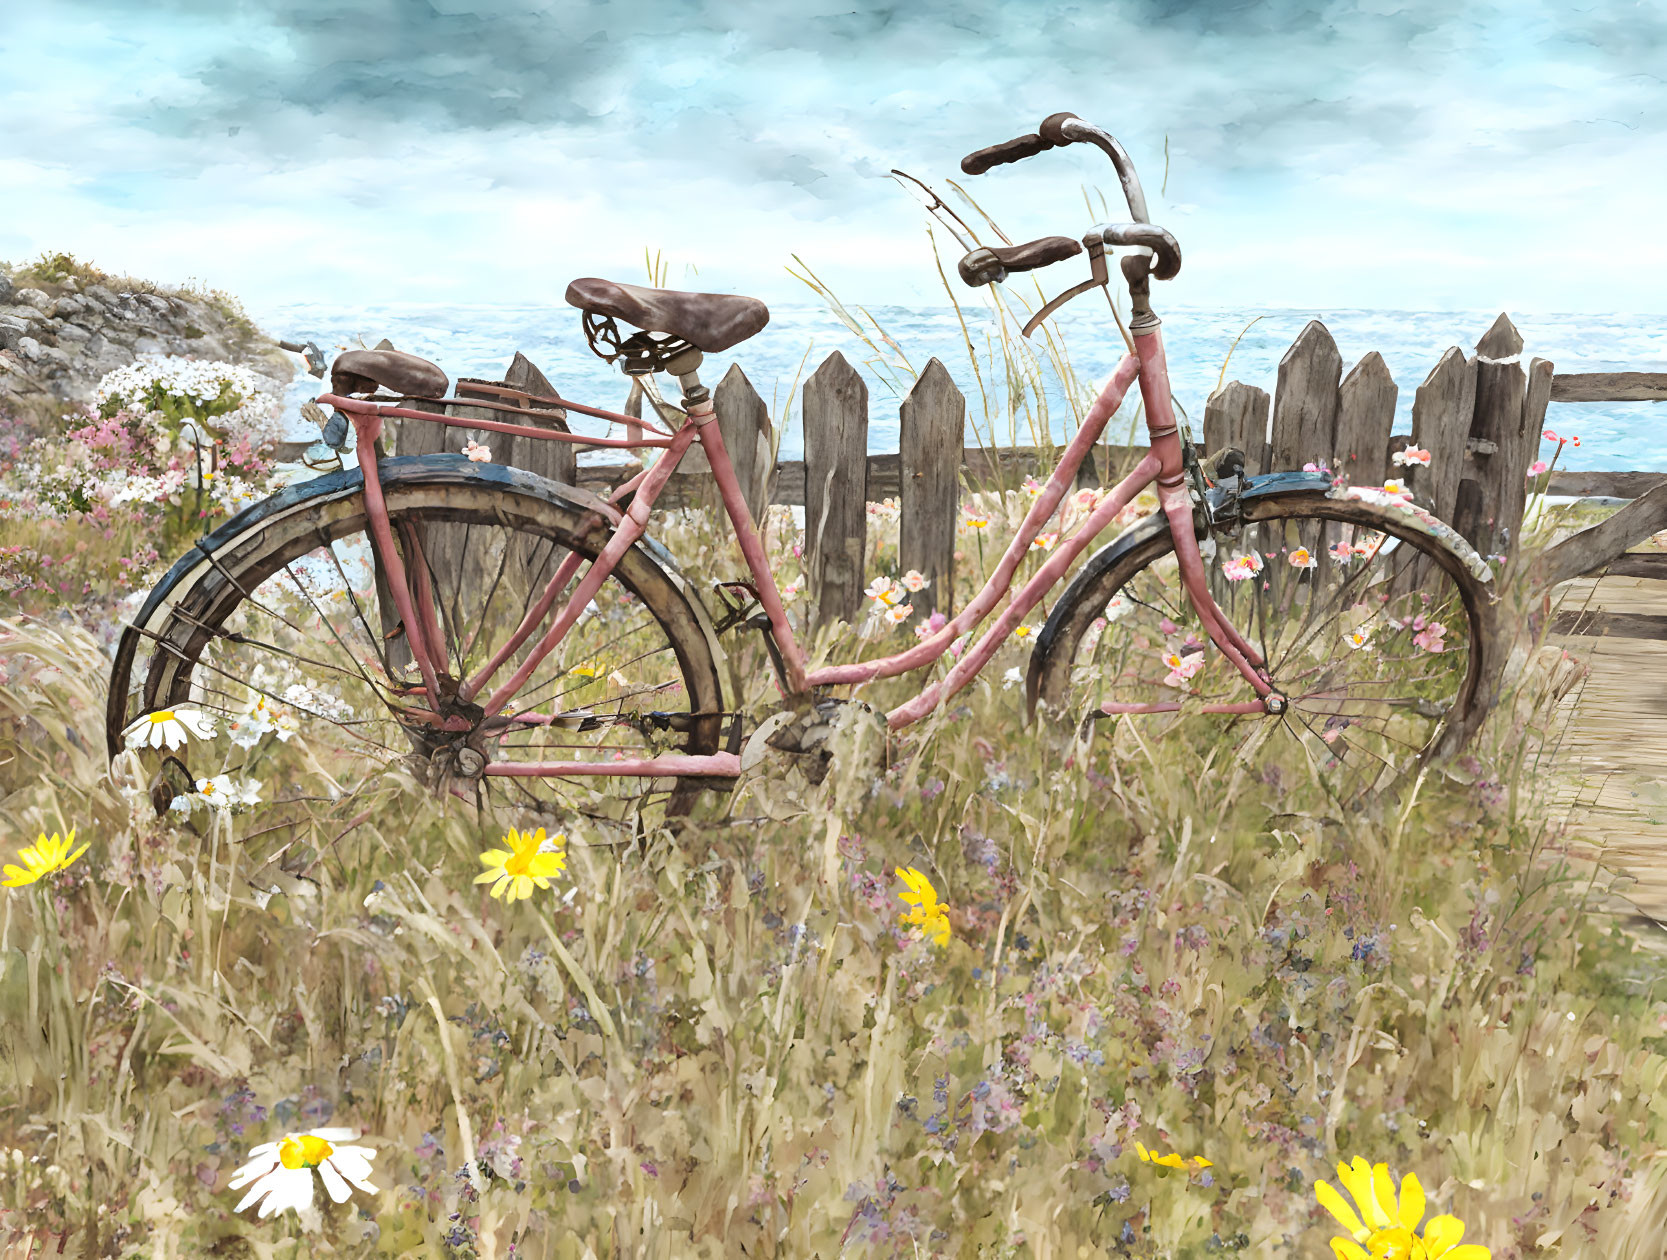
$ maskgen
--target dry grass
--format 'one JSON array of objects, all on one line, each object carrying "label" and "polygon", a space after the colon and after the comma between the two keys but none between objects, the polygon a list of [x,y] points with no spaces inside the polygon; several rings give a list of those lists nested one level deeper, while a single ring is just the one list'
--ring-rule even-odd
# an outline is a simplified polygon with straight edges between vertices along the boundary
[{"label": "dry grass", "polygon": [[[1208,1254],[1326,1254],[1311,1185],[1336,1159],[1362,1154],[1418,1176],[1498,1256],[1654,1256],[1662,1233],[1667,1009],[1628,939],[1593,912],[1596,874],[1564,864],[1537,792],[1536,729],[1565,679],[1531,673],[1463,783],[1433,776],[1395,802],[1342,810],[1301,763],[1255,771],[1233,762],[1234,732],[1197,720],[1163,734],[1141,724],[1063,751],[1020,727],[1019,692],[988,683],[898,743],[883,773],[850,756],[816,789],[774,764],[676,830],[651,825],[642,850],[575,829],[570,873],[555,891],[508,908],[469,883],[499,826],[392,777],[368,822],[338,839],[289,849],[235,817],[188,827],[158,820],[101,746],[102,652],[85,627],[35,622],[4,627],[0,827],[15,840],[75,825],[93,850],[52,888],[8,892],[0,925],[0,1058],[18,1082],[0,1104],[0,1141],[23,1152],[0,1192],[5,1224],[89,1255],[206,1255],[709,1256]],[[365,1129],[383,1193],[328,1212],[323,1232],[233,1217],[225,1181],[253,1143],[327,1121]],[[924,869],[955,910],[949,948],[910,941],[898,926],[896,865]],[[1133,1140],[1214,1160],[1209,1178],[1157,1171],[1132,1155]],[[709,547],[687,523],[673,531],[681,551]]]}]

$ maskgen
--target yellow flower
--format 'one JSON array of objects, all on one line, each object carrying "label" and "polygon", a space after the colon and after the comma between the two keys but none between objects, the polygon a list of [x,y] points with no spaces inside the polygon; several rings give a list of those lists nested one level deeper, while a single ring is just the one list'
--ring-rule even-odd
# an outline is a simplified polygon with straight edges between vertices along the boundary
[{"label": "yellow flower", "polygon": [[19,887],[35,882],[54,871],[66,869],[90,847],[85,843],[71,852],[75,838],[75,829],[71,828],[66,839],[56,832],[49,838],[42,832],[34,844],[20,850],[18,856],[24,864],[23,868],[7,863],[3,869],[4,878],[0,884],[9,887]]},{"label": "yellow flower", "polygon": [[1158,1154],[1149,1150],[1137,1140],[1135,1144],[1136,1152],[1142,1161],[1166,1167],[1185,1170],[1189,1168],[1200,1170],[1214,1166],[1212,1162],[1201,1156],[1195,1156],[1187,1159],[1175,1153]]},{"label": "yellow flower", "polygon": [[[534,888],[549,889],[549,877],[561,875],[565,870],[565,855],[560,851],[565,845],[565,835],[558,833],[547,841],[544,829],[520,833],[512,827],[502,841],[506,848],[484,851],[479,859],[487,869],[475,878],[474,884],[494,883],[490,894],[495,898],[504,896],[507,888],[506,902],[529,898]],[[556,852],[541,852],[546,843],[553,845]]]},{"label": "yellow flower", "polygon": [[1337,1164],[1338,1176],[1356,1204],[1352,1207],[1339,1191],[1324,1180],[1315,1182],[1316,1198],[1352,1237],[1333,1237],[1331,1244],[1336,1260],[1492,1260],[1489,1249],[1478,1244],[1462,1244],[1463,1222],[1449,1214],[1430,1218],[1420,1239],[1416,1231],[1426,1208],[1426,1196],[1415,1174],[1409,1173],[1401,1180],[1398,1196],[1386,1164],[1370,1165],[1358,1156],[1348,1164]]},{"label": "yellow flower", "polygon": [[595,679],[608,672],[608,667],[599,661],[594,663],[578,665],[566,671],[569,675]]},{"label": "yellow flower", "polygon": [[896,874],[907,886],[907,891],[899,894],[901,900],[913,907],[900,916],[901,925],[919,927],[921,936],[932,938],[939,946],[947,946],[951,932],[947,906],[939,901],[937,893],[926,875],[915,868],[896,868]]}]

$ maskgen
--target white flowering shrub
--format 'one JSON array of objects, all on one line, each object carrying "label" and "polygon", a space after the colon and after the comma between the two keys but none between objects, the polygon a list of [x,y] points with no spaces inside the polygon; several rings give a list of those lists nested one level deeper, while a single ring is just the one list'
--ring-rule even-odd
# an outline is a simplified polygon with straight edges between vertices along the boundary
[{"label": "white flowering shrub", "polygon": [[186,540],[278,488],[272,461],[264,455],[278,435],[280,403],[256,374],[235,364],[169,357],[145,357],[107,374],[96,386],[93,406],[65,418],[65,430],[15,453],[0,487],[0,515],[26,514],[33,518],[85,515],[102,525],[137,516],[143,534],[166,555],[172,555]]}]

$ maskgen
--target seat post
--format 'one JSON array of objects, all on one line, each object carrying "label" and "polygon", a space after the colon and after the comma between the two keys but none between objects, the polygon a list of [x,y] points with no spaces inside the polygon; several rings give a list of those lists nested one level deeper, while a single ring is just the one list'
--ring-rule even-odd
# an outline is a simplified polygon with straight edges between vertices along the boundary
[{"label": "seat post", "polygon": [[683,407],[687,412],[693,404],[709,401],[709,390],[699,381],[698,370],[704,359],[700,350],[691,347],[678,354],[666,364],[665,370],[678,379],[682,393]]}]

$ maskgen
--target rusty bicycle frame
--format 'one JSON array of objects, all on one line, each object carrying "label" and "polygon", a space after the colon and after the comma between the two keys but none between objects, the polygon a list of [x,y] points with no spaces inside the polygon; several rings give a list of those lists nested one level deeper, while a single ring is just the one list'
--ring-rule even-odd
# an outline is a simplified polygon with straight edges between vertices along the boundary
[{"label": "rusty bicycle frame", "polygon": [[[1126,353],[1104,386],[988,579],[969,603],[937,632],[905,651],[862,663],[808,668],[720,433],[709,392],[698,380],[699,351],[687,350],[669,368],[681,384],[684,420],[672,432],[638,418],[557,398],[498,388],[501,397],[555,404],[630,429],[626,438],[597,438],[502,421],[460,418],[364,398],[325,394],[316,401],[345,413],[355,430],[358,451],[373,452],[387,418],[412,419],[581,446],[661,451],[653,463],[614,491],[608,504],[613,534],[558,611],[555,604],[585,561],[570,551],[503,646],[455,690],[458,702],[479,703],[487,720],[501,713],[568,632],[627,551],[645,536],[651,510],[691,445],[699,444],[707,459],[778,650],[785,692],[800,696],[825,686],[859,684],[924,668],[939,660],[957,638],[978,628],[1010,591],[1022,557],[1061,504],[1081,464],[1137,379],[1151,446],[1135,467],[1052,553],[945,675],[885,715],[892,730],[917,722],[967,685],[1087,547],[1137,495],[1153,484],[1174,537],[1182,584],[1212,641],[1254,689],[1257,699],[1197,706],[1201,712],[1224,714],[1284,713],[1288,700],[1268,681],[1261,656],[1227,619],[1211,596],[1195,530],[1191,478],[1173,406],[1160,324],[1149,305],[1149,278],[1169,278],[1180,266],[1174,238],[1146,221],[1144,197],[1127,156],[1112,137],[1070,115],[1055,115],[1043,124],[1042,134],[1008,142],[989,165],[1081,139],[1103,149],[1116,164],[1135,223],[1096,226],[1083,239],[1095,274],[1039,311],[1025,332],[1075,294],[1106,285],[1105,245],[1135,246],[1120,262],[1133,302]],[[406,708],[404,718],[455,733],[473,729],[469,718],[441,713],[441,632],[432,588],[409,577],[426,569],[415,532],[404,535],[411,565],[395,543],[375,457],[361,461],[372,545],[390,585],[423,685],[404,694],[429,697],[429,708]],[[615,761],[487,762],[486,776],[735,776],[741,771],[740,754],[726,751],[703,755],[671,754]],[[1017,250],[983,250],[968,256],[986,278],[1003,279]],[[1106,704],[1106,714],[1177,712],[1181,703]],[[495,682],[501,668],[537,633],[533,648],[509,677]],[[540,726],[557,720],[558,714],[517,712],[511,722]],[[469,398],[467,405],[517,413],[521,408]],[[459,399],[412,399],[439,405]]]}]

